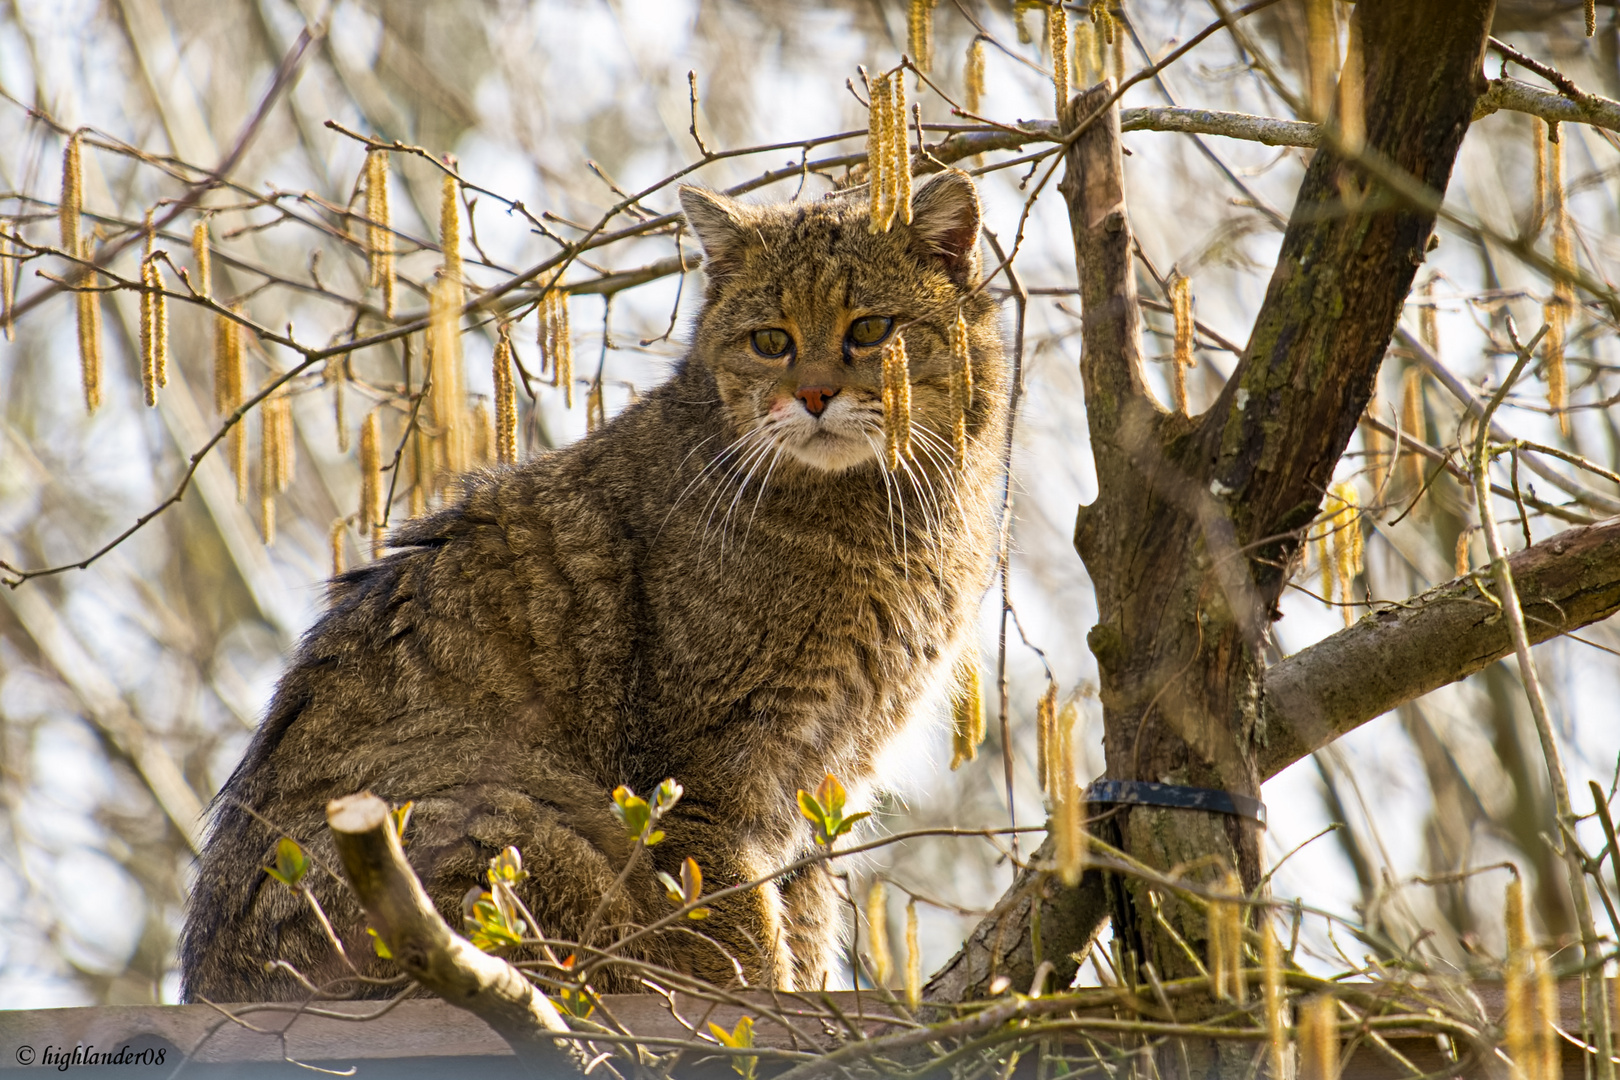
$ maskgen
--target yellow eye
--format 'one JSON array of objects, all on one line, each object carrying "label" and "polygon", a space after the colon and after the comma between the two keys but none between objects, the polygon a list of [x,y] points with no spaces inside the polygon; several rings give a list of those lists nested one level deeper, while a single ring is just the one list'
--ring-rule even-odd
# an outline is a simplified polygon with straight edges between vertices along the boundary
[{"label": "yellow eye", "polygon": [[866,316],[855,321],[849,328],[848,338],[851,343],[858,346],[871,346],[879,343],[887,337],[893,325],[893,319],[885,316]]},{"label": "yellow eye", "polygon": [[751,338],[752,346],[760,356],[770,359],[780,359],[786,356],[793,350],[793,340],[786,331],[774,328],[753,331]]}]

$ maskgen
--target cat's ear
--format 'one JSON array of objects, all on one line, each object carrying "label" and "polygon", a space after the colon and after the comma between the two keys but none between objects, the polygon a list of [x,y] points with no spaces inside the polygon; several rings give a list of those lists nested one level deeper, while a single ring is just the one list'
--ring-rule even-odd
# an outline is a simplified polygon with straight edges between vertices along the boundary
[{"label": "cat's ear", "polygon": [[977,190],[968,174],[958,169],[948,169],[928,182],[913,196],[913,219],[910,228],[922,254],[939,260],[943,267],[960,286],[969,287],[977,285],[980,272],[979,242],[981,227],[981,210]]},{"label": "cat's ear", "polygon": [[694,186],[682,185],[677,192],[688,224],[704,250],[703,269],[711,281],[720,279],[740,268],[742,251],[747,234],[743,224],[742,205],[723,194]]}]

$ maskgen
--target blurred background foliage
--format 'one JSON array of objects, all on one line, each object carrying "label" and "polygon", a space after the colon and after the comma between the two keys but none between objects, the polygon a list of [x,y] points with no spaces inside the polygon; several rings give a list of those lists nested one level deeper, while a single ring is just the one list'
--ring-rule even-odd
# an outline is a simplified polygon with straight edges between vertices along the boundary
[{"label": "blurred background foliage", "polygon": [[[358,210],[364,147],[324,123],[452,156],[462,176],[495,195],[466,192],[468,282],[488,287],[556,252],[619,200],[700,157],[689,124],[716,150],[855,133],[829,153],[859,152],[867,113],[845,81],[894,64],[908,47],[907,3],[885,0],[8,0],[0,5],[0,210],[32,243],[54,244],[64,132],[84,127],[84,229],[101,243],[124,237],[242,143],[231,181],[201,200],[214,237],[214,288],[265,326],[320,345],[384,328],[344,207]],[[386,460],[406,427],[412,381],[399,340],[290,382],[296,467],[267,546],[258,499],[239,504],[222,448],[204,457],[186,498],[94,564],[0,592],[0,1008],[175,1000],[174,948],[202,807],[230,773],[263,709],[286,652],[319,611],[335,519],[348,563],[368,558],[369,538],[356,528],[358,423],[377,407]],[[1516,670],[1500,664],[1375,722],[1267,784],[1272,861],[1334,824],[1280,868],[1276,893],[1364,921],[1363,942],[1307,940],[1322,955],[1416,951],[1458,969],[1501,947],[1499,879],[1480,878],[1436,888],[1410,881],[1510,858],[1530,871],[1541,931],[1570,929],[1567,887],[1544,838],[1553,810]],[[881,828],[1006,823],[1003,752],[1012,752],[1016,821],[1044,821],[1034,766],[1034,708],[1050,677],[1083,703],[1082,780],[1103,766],[1085,634],[1095,617],[1088,580],[1069,543],[1075,507],[1095,490],[1080,387],[1073,258],[1064,206],[1051,194],[1035,203],[1016,267],[1031,292],[1013,486],[1008,674],[1011,746],[1002,746],[995,681],[1000,604],[986,602],[982,638],[991,734],[978,759],[952,773],[944,717],[895,749],[892,788],[876,797]],[[163,499],[220,422],[212,410],[213,316],[170,302],[171,376],[154,409],[141,403],[138,296],[105,296],[103,405],[89,416],[82,401],[72,298],[58,293],[25,312],[0,348],[0,559],[27,568],[81,560]],[[1155,387],[1167,401],[1172,328],[1160,279],[1174,269],[1190,277],[1202,334],[1188,392],[1194,412],[1215,398],[1262,295],[1307,151],[1141,131],[1125,136],[1131,215],[1144,255],[1141,284]],[[675,275],[570,300],[579,392],[572,408],[542,379],[519,393],[521,457],[585,435],[593,389],[609,417],[670,370],[698,295],[696,276]],[[1405,320],[1473,388],[1505,370],[1504,319],[1535,329],[1552,286],[1498,243],[1444,224]],[[1359,520],[1367,548],[1356,598],[1399,599],[1454,576],[1461,535],[1471,565],[1485,561],[1466,489],[1442,473],[1406,516],[1422,478],[1403,465],[1389,478],[1383,507]],[[885,877],[895,923],[907,892],[920,900],[925,971],[938,966],[1012,877],[1004,852],[974,840],[896,844],[848,868],[856,892]],[[933,79],[958,95],[971,39],[988,42],[982,115],[1004,122],[1053,114],[1040,14],[997,0],[948,0],[932,9]],[[1522,383],[1501,416],[1513,432],[1617,466],[1620,444],[1610,396],[1620,389],[1610,323],[1584,308],[1568,331],[1569,433],[1549,411],[1544,380]],[[1611,782],[1620,738],[1612,625],[1538,648],[1576,787]],[[1504,111],[1479,120],[1466,140],[1447,200],[1507,236],[1533,229],[1536,119]],[[1601,94],[1620,97],[1620,22],[1607,6],[1588,40],[1579,2],[1501,0],[1495,33]],[[1576,260],[1602,281],[1616,274],[1620,151],[1611,133],[1566,124],[1561,142]],[[1187,105],[1289,117],[1288,106],[1224,33],[1129,92],[1124,106]],[[422,312],[436,265],[441,172],[429,160],[392,154],[401,318]],[[1460,436],[1460,403],[1396,347],[1387,360],[1374,413],[1440,447]],[[1209,24],[1215,8],[1169,0],[1125,0],[1122,59],[1130,72]],[[1247,24],[1285,82],[1304,86],[1308,38],[1303,0],[1282,0]],[[1029,192],[1009,150],[982,161],[988,228],[1007,243]],[[570,281],[667,260],[680,241],[664,230],[589,253]],[[1296,590],[1276,631],[1281,656],[1339,629],[1340,611]],[[721,188],[802,159],[795,146],[706,164],[695,178]],[[1388,449],[1361,435],[1337,474],[1371,501]],[[465,333],[469,393],[488,402],[493,327]],[[249,345],[250,390],[300,357],[257,339]],[[765,189],[770,198],[816,198],[843,174],[793,176]],[[312,33],[290,88],[255,122],[276,69]],[[190,209],[158,238],[174,265],[189,265]],[[22,263],[20,302],[48,288],[60,258]],[[960,122],[936,93],[907,88],[928,123]],[[1615,487],[1588,477],[1587,517],[1614,513]],[[519,359],[536,369],[533,316],[513,330]],[[668,186],[641,202],[650,214],[676,208]],[[1525,526],[1538,539],[1568,526],[1539,515]],[[391,513],[411,512],[404,477]],[[1297,582],[1319,592],[1314,559]],[[113,268],[134,276],[135,246]]]}]

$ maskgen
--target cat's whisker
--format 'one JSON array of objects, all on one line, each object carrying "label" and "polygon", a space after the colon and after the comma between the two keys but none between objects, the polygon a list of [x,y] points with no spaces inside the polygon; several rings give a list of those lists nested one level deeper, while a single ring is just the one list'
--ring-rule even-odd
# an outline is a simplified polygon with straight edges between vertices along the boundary
[{"label": "cat's whisker", "polygon": [[763,463],[767,453],[771,453],[771,461],[764,478],[760,482],[760,497],[762,497],[776,462],[779,458],[782,448],[780,440],[773,437],[767,442],[762,450],[752,458],[747,474],[738,489],[722,520],[721,535],[721,557],[723,561],[727,539],[731,529],[733,517],[740,502],[759,467]]},{"label": "cat's whisker", "polygon": [[914,435],[920,436],[919,447],[935,464],[939,475],[947,478],[949,495],[962,521],[968,521],[968,514],[961,497],[960,475],[955,466],[955,449],[938,433],[918,423],[914,428]]},{"label": "cat's whisker", "polygon": [[[734,441],[695,475],[673,502],[654,536],[654,543],[660,537],[671,516],[684,500],[687,495],[718,462],[735,447],[747,438],[747,434]],[[699,441],[681,460],[677,467],[676,474],[696,452],[719,436],[718,432]]]},{"label": "cat's whisker", "polygon": [[890,478],[886,469],[882,467],[880,446],[877,439],[882,430],[863,425],[860,432],[870,446],[877,461],[877,471],[884,484],[887,507],[887,513],[891,550],[898,554],[900,545],[896,536],[893,509],[893,494]]},{"label": "cat's whisker", "polygon": [[[758,437],[740,457],[730,475],[730,479],[737,481],[736,495],[720,521],[721,559],[723,562],[726,534],[726,525],[737,502],[745,491],[757,465],[777,442],[769,427],[762,426],[753,430]],[[707,506],[707,515],[704,531],[704,551],[707,546],[709,535],[714,522],[714,514],[728,490],[727,484],[718,485]]]},{"label": "cat's whisker", "polygon": [[[736,440],[726,452],[711,463],[710,468],[717,468],[719,475],[705,503],[705,518],[700,555],[705,551],[713,522],[714,512],[729,490],[730,484],[738,479],[737,465],[745,462],[764,445],[768,445],[768,434],[764,428],[755,428]],[[729,464],[733,468],[727,469],[723,467]]]},{"label": "cat's whisker", "polygon": [[759,491],[756,498],[742,543],[745,548],[749,538],[762,501],[771,479],[773,473],[783,454],[785,448],[779,443],[764,477],[761,481]]},{"label": "cat's whisker", "polygon": [[916,469],[913,462],[902,456],[901,465],[907,479],[918,496],[917,506],[922,518],[923,533],[922,538],[925,549],[932,548],[936,557],[942,554],[942,516],[932,482],[927,470],[918,463]]}]

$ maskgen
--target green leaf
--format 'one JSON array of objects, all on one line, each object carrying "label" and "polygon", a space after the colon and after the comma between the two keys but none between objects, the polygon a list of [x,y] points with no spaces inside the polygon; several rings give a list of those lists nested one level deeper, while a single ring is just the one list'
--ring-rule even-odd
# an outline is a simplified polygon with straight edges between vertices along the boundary
[{"label": "green leaf", "polygon": [[822,804],[810,793],[800,789],[797,794],[798,805],[801,813],[812,825],[816,831],[818,840],[826,836],[827,832],[827,814]]},{"label": "green leaf", "polygon": [[378,957],[386,959],[392,959],[392,953],[374,928],[367,927],[367,932],[372,940],[372,945],[375,952]]},{"label": "green leaf", "polygon": [[846,798],[846,789],[834,774],[828,773],[816,791],[817,800],[826,808],[828,818],[835,821],[841,818]]},{"label": "green leaf", "polygon": [[500,948],[521,944],[526,927],[525,923],[508,912],[492,893],[483,892],[471,906],[471,916],[465,918],[469,928],[468,939],[476,946],[487,953]]},{"label": "green leaf", "polygon": [[846,817],[843,813],[847,794],[841,782],[829,772],[814,794],[800,790],[797,795],[800,812],[813,826],[816,843],[829,846],[839,837],[847,833],[861,820],[871,815],[867,812],[860,812]]},{"label": "green leaf", "polygon": [[504,884],[511,886],[528,878],[528,872],[523,869],[521,855],[516,847],[508,846],[497,856],[490,860],[488,876],[491,885]]},{"label": "green leaf", "polygon": [[[730,1049],[748,1049],[754,1046],[753,1018],[744,1015],[738,1021],[734,1029],[729,1032],[719,1025],[711,1021],[708,1028],[718,1043]],[[735,1057],[732,1061],[732,1068],[746,1080],[753,1080],[758,1058],[752,1055]]]},{"label": "green leaf", "polygon": [[677,906],[684,904],[684,898],[681,891],[680,883],[672,876],[666,872],[660,871],[656,875],[660,883],[664,885],[668,899]]},{"label": "green leaf", "polygon": [[277,844],[275,866],[263,868],[269,875],[290,889],[297,891],[309,867],[309,860],[299,845],[289,838],[282,837]]},{"label": "green leaf", "polygon": [[621,785],[612,792],[613,805],[612,811],[625,827],[627,835],[633,840],[639,839],[652,820],[652,809],[646,800],[637,796],[628,786]]}]

